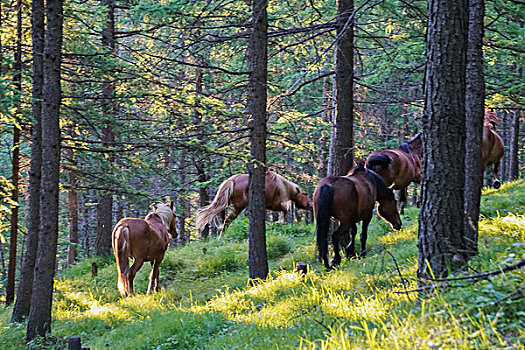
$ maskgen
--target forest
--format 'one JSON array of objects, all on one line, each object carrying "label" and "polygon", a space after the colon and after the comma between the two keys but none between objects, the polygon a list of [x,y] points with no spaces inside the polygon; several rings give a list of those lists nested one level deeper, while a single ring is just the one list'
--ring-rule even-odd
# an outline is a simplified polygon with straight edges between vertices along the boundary
[{"label": "forest", "polygon": [[[525,78],[525,2],[517,0],[358,0],[265,1],[261,0],[45,0],[0,0],[0,302],[0,348],[80,349],[80,345],[96,349],[288,349],[419,348],[423,349],[524,348],[525,341],[523,282],[525,259]],[[163,237],[159,266],[147,261],[137,273],[131,295],[122,285],[117,237],[134,231],[128,218],[145,218],[163,206],[171,207],[167,219],[160,214],[156,232]],[[363,180],[372,188],[365,216],[348,222],[336,211],[364,195],[359,191],[338,204],[336,178]],[[246,173],[243,212],[235,206],[236,196],[226,200],[235,207],[213,218],[201,219],[231,178]],[[390,179],[388,174],[400,156],[413,161]],[[499,140],[501,152],[494,161],[489,159]],[[324,202],[327,188],[333,193],[333,203]],[[277,201],[273,208],[268,193],[275,190]],[[392,207],[386,198],[394,192],[397,198]]]}]

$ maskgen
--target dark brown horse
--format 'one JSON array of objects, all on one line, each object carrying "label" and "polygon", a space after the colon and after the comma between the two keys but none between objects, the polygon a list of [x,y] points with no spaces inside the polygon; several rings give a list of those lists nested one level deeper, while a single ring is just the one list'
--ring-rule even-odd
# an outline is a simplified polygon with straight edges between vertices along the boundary
[{"label": "dark brown horse", "polygon": [[[155,284],[155,290],[159,292],[159,268],[169,244],[169,240],[170,234],[176,237],[176,222],[173,201],[169,204],[162,203],[154,205],[154,211],[149,213],[145,219],[131,218],[125,218],[120,220],[113,229],[112,236],[112,244],[117,264],[118,276],[118,288],[121,295],[125,297],[134,293],[133,288],[133,281],[137,272],[142,266],[144,262],[150,262],[152,269],[149,277],[148,294],[152,292]],[[133,258],[133,264],[130,269],[129,262],[129,258]]]},{"label": "dark brown horse", "polygon": [[[198,210],[196,220],[196,226],[198,230],[203,229],[206,224],[211,223],[215,224],[221,232],[229,226],[229,225],[248,205],[249,174],[239,174],[232,176],[221,184],[212,203]],[[272,171],[267,171],[265,178],[265,190],[266,208],[275,211],[282,211],[286,217],[290,209],[290,204],[292,200],[298,208],[310,210],[310,200],[304,191],[296,184],[288,180]],[[225,218],[226,211],[230,203],[233,207],[233,211]]]},{"label": "dark brown horse", "polygon": [[489,165],[493,165],[492,172],[492,186],[497,189],[502,185],[497,177],[499,169],[500,161],[504,153],[504,145],[502,139],[495,131],[495,126],[499,124],[496,112],[486,110],[485,113],[483,131],[482,156],[481,159],[482,165],[481,169],[483,174]]},{"label": "dark brown horse", "polygon": [[407,203],[407,192],[406,188],[413,182],[420,183],[421,179],[421,158],[423,149],[421,136],[418,134],[407,142],[402,144],[398,149],[390,149],[372,152],[366,159],[366,167],[376,172],[383,180],[385,185],[400,191],[399,203],[402,214]]},{"label": "dark brown horse", "polygon": [[400,229],[402,223],[397,208],[395,197],[392,189],[388,188],[380,177],[373,171],[358,165],[345,176],[340,177],[330,176],[322,179],[315,190],[313,198],[315,215],[317,224],[317,244],[320,256],[326,268],[330,268],[328,261],[328,235],[331,217],[339,221],[339,226],[332,236],[332,242],[335,256],[332,262],[336,266],[341,260],[339,244],[342,238],[348,235],[348,231],[351,230],[350,242],[345,249],[346,256],[351,257],[355,255],[355,238],[357,231],[357,223],[362,221],[362,228],[360,237],[361,245],[360,256],[364,256],[366,251],[367,229],[373,215],[374,204],[378,201],[378,214],[392,225],[395,230]]}]

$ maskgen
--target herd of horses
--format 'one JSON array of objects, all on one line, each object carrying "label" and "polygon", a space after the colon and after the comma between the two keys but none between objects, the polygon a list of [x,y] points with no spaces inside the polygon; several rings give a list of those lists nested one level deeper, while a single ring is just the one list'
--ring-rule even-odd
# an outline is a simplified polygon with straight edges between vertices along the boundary
[{"label": "herd of horses", "polygon": [[[407,187],[412,183],[420,183],[422,166],[423,142],[419,134],[397,148],[372,152],[365,161],[361,161],[344,176],[329,176],[320,180],[313,194],[313,202],[297,184],[272,171],[267,171],[265,179],[265,197],[267,209],[284,212],[285,218],[289,213],[293,201],[298,209],[309,210],[313,206],[316,223],[318,253],[327,270],[341,262],[340,249],[341,242],[348,242],[345,247],[345,255],[350,258],[355,256],[355,237],[357,233],[357,223],[362,222],[359,257],[364,257],[366,253],[367,230],[377,202],[377,214],[391,225],[393,229],[399,230],[402,224],[393,190],[399,191],[400,210],[402,214],[407,200]],[[144,219],[124,218],[117,223],[112,232],[112,243],[118,271],[118,290],[123,297],[133,294],[133,281],[137,272],[145,262],[150,262],[152,269],[149,278],[147,293],[159,290],[159,266],[169,245],[169,236],[176,236],[176,218],[173,202],[156,204],[153,209]],[[207,225],[214,225],[222,233],[228,226],[248,205],[249,174],[238,174],[230,177],[221,184],[212,203],[198,210],[196,218],[196,229],[201,230]],[[483,130],[481,169],[483,173],[489,165],[493,165],[492,185],[498,189],[500,185],[497,174],[504,149],[502,140],[494,130],[498,120],[495,112],[486,111]],[[338,226],[332,234],[334,256],[331,266],[328,261],[329,230],[333,220]],[[233,206],[233,211],[226,216],[229,205]],[[129,265],[129,258],[133,259],[133,265]]]}]

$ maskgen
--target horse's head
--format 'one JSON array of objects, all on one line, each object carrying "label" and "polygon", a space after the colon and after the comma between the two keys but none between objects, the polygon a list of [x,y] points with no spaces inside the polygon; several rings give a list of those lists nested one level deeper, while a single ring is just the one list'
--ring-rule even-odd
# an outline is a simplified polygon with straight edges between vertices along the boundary
[{"label": "horse's head", "polygon": [[311,210],[311,202],[305,191],[301,190],[299,186],[295,186],[293,189],[293,193],[291,197],[292,200],[296,205],[299,209]]},{"label": "horse's head", "polygon": [[484,119],[484,125],[489,126],[491,126],[494,130],[498,124],[499,126],[499,120],[495,111],[485,110]]},{"label": "horse's head", "polygon": [[422,138],[421,134],[418,133],[418,134],[414,136],[411,140],[407,141],[408,147],[410,151],[416,154],[421,158],[423,153],[423,145]]},{"label": "horse's head", "polygon": [[378,211],[378,215],[382,218],[389,222],[392,226],[394,230],[398,230],[402,227],[402,223],[397,207],[397,203],[392,189],[386,186],[382,179],[374,172],[370,170],[366,170],[369,177],[375,185],[377,193]]},{"label": "horse's head", "polygon": [[177,237],[176,224],[176,215],[173,201],[170,201],[170,203],[161,203],[153,205],[154,210],[156,214],[160,217],[163,223],[166,227],[172,237]]}]

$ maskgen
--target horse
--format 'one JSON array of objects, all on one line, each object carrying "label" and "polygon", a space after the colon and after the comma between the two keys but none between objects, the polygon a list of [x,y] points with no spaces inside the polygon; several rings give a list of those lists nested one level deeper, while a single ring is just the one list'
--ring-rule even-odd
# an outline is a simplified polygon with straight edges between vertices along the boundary
[{"label": "horse", "polygon": [[484,116],[483,135],[482,146],[481,167],[482,175],[489,165],[493,165],[492,172],[492,186],[497,189],[502,185],[497,176],[499,169],[500,161],[504,153],[504,145],[500,136],[496,133],[495,128],[499,123],[496,113],[497,112],[486,110]]},{"label": "horse", "polygon": [[[198,210],[196,217],[196,227],[199,231],[203,229],[206,224],[213,223],[221,231],[220,235],[239,214],[248,206],[249,174],[238,174],[230,177],[221,184],[212,203]],[[265,175],[265,191],[266,209],[283,212],[286,220],[292,200],[299,209],[311,210],[310,200],[305,192],[296,184],[286,179],[280,175],[272,171],[267,171]],[[227,209],[230,204],[233,206],[233,211],[225,218]]]},{"label": "horse", "polygon": [[419,184],[421,180],[421,170],[422,166],[421,159],[423,150],[422,137],[418,134],[396,149],[391,149],[376,151],[372,152],[366,159],[366,167],[377,173],[383,180],[385,185],[400,191],[399,202],[402,215],[407,204],[407,192],[406,188],[413,182]]},{"label": "horse", "polygon": [[[116,224],[112,232],[112,245],[117,265],[118,275],[118,289],[122,297],[124,297],[134,294],[133,283],[136,274],[142,266],[144,262],[150,262],[152,270],[149,276],[149,282],[147,292],[149,294],[153,292],[154,285],[157,292],[160,290],[159,281],[159,268],[169,244],[169,235],[176,236],[176,217],[174,211],[174,204],[172,200],[170,204],[166,203],[155,204],[152,211],[144,219],[134,218],[123,218]],[[131,267],[129,265],[129,258],[133,258],[133,263]]]},{"label": "horse", "polygon": [[328,262],[328,234],[332,217],[338,221],[338,227],[332,236],[332,242],[334,253],[333,265],[338,265],[341,260],[339,244],[343,236],[348,236],[348,232],[351,228],[350,243],[346,246],[345,251],[347,257],[355,257],[355,237],[357,233],[357,223],[362,221],[362,228],[360,238],[361,246],[360,257],[364,257],[366,253],[366,243],[368,226],[373,216],[374,206],[378,201],[378,215],[391,224],[395,230],[400,230],[402,223],[398,210],[393,190],[386,185],[378,174],[361,164],[351,169],[347,176],[331,176],[321,179],[314,192],[313,199],[317,230],[317,245],[320,256],[326,268],[331,268]]}]

